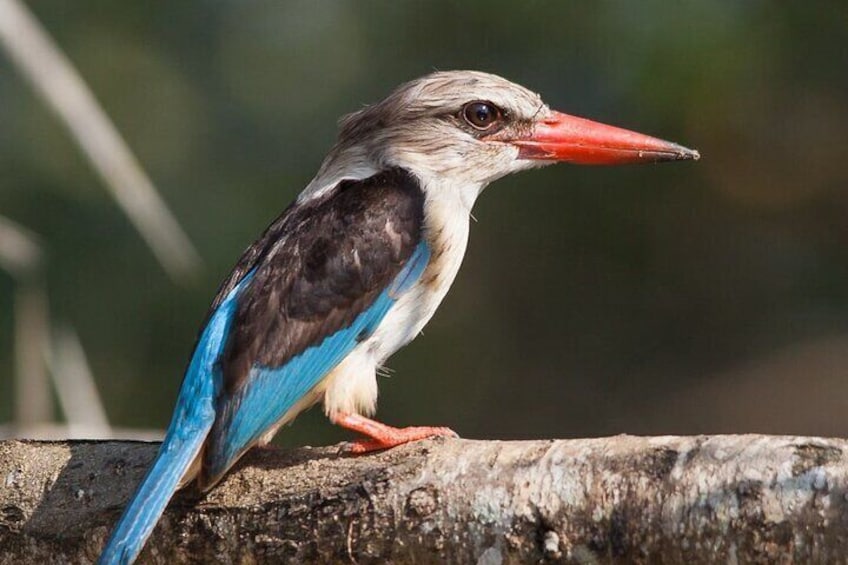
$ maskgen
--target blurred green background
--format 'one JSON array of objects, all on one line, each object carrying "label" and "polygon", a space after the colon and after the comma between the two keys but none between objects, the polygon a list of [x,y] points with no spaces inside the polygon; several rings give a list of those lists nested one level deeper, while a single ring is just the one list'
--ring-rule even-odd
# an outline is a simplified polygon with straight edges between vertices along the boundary
[{"label": "blurred green background", "polygon": [[[334,139],[337,118],[383,96],[399,83],[436,69],[479,69],[503,75],[541,93],[553,108],[664,137],[701,150],[701,162],[613,168],[554,167],[501,180],[478,200],[468,254],[455,286],[422,337],[390,359],[391,377],[380,379],[380,418],[391,424],[446,424],[468,438],[592,437],[617,433],[668,434],[735,432],[848,435],[848,6],[845,2],[619,1],[589,2],[138,2],[40,0],[29,5],[83,75],[154,181],[205,260],[201,276],[182,287],[170,280],[61,126],[6,59],[0,55],[0,213],[40,235],[48,253],[47,280],[52,319],[77,328],[113,425],[159,429],[166,427],[195,334],[218,284],[244,249],[309,181]],[[0,423],[12,416],[13,279],[0,272]],[[282,444],[321,444],[346,438],[313,409],[280,434]]]}]

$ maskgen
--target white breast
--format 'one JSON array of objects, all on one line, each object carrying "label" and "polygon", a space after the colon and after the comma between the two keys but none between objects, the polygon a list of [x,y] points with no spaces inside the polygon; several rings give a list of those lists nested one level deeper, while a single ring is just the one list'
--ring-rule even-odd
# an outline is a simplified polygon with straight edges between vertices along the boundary
[{"label": "white breast", "polygon": [[357,347],[322,383],[325,410],[329,416],[339,412],[354,412],[373,414],[376,408],[377,393],[376,370],[391,355],[416,337],[433,315],[454,281],[464,256],[468,241],[470,209],[480,190],[478,186],[466,187],[462,190],[429,184],[425,188],[425,237],[430,247],[430,260],[417,284],[407,291],[389,311],[373,335]]}]

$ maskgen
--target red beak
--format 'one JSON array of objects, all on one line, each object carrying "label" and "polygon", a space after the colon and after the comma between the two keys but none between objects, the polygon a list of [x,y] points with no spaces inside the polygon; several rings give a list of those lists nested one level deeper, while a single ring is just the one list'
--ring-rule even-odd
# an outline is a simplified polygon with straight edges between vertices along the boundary
[{"label": "red beak", "polygon": [[656,162],[678,160],[698,160],[700,156],[698,152],[674,143],[620,128],[553,111],[550,116],[537,124],[529,137],[510,141],[520,149],[519,158],[599,165]]}]

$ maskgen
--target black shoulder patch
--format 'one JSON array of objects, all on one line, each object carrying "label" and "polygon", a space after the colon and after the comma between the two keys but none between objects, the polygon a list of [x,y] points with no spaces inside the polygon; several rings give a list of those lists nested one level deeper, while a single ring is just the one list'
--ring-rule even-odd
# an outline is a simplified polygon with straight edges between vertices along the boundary
[{"label": "black shoulder patch", "polygon": [[223,372],[225,389],[230,392],[238,389],[252,366],[278,367],[307,348],[349,325],[391,282],[407,261],[421,239],[424,197],[418,182],[408,171],[396,168],[360,181],[345,180],[322,197],[289,207],[244,254],[218,292],[213,305],[213,311],[247,273],[254,271],[253,279],[241,294],[226,347],[219,361]]}]

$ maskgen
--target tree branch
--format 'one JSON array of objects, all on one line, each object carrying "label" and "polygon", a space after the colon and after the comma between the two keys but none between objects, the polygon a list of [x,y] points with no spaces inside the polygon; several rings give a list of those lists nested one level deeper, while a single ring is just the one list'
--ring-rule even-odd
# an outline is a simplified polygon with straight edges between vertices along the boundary
[{"label": "tree branch", "polygon": [[[334,448],[256,449],[217,487],[203,498],[186,491],[176,496],[141,556],[145,563],[212,562],[396,562],[526,563],[544,561],[569,562],[830,562],[848,554],[848,440],[750,435],[646,438],[626,436],[586,440],[507,442],[444,440],[420,442],[366,457],[343,457]],[[95,559],[110,529],[155,454],[158,445],[135,442],[43,442],[9,441],[0,444],[0,563],[40,562],[45,563],[85,562]]]}]

